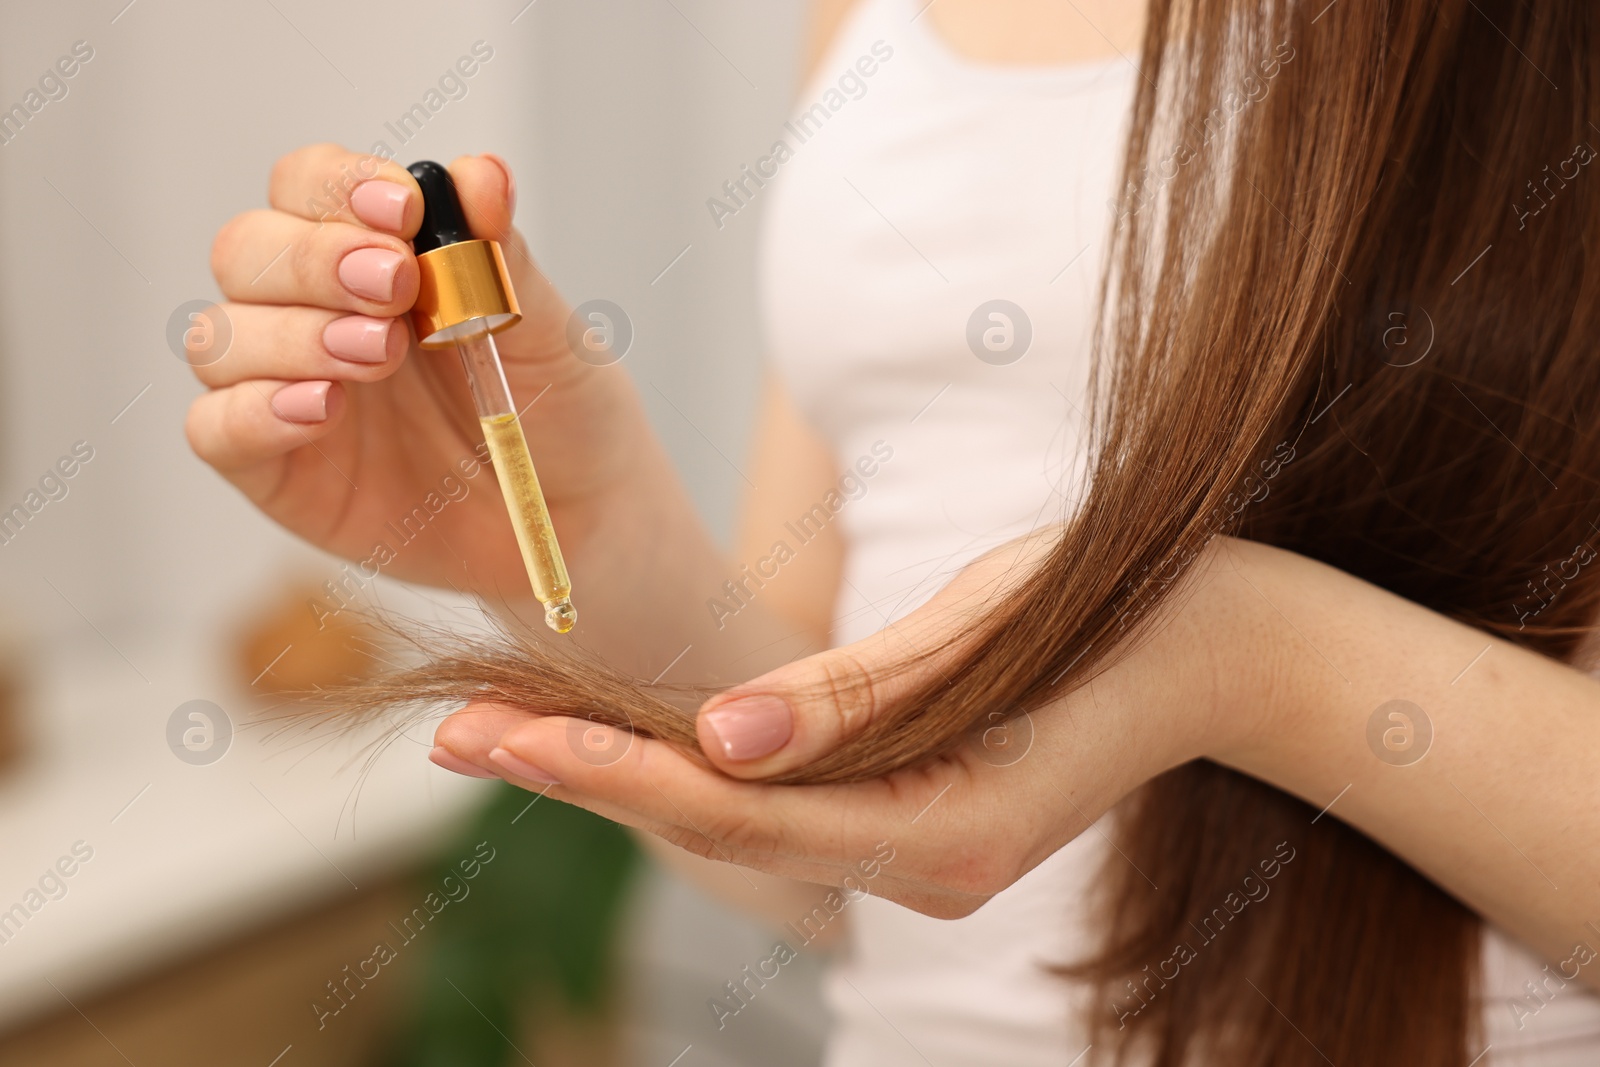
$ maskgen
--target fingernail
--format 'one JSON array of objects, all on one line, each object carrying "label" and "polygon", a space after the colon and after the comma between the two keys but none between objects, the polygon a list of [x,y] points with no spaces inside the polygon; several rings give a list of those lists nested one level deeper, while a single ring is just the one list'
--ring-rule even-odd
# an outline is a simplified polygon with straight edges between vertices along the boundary
[{"label": "fingernail", "polygon": [[270,400],[271,407],[280,418],[293,423],[314,423],[324,421],[327,416],[327,397],[332,384],[330,381],[302,381],[287,385],[277,391]]},{"label": "fingernail", "polygon": [[383,180],[371,180],[358,184],[351,194],[351,206],[356,216],[366,224],[378,228],[398,232],[403,228],[405,212],[409,202],[410,195],[407,189],[396,183]]},{"label": "fingernail", "polygon": [[337,358],[353,362],[371,364],[386,362],[390,355],[389,343],[395,320],[354,315],[338,318],[328,323],[323,332],[323,342],[328,351]]},{"label": "fingernail", "polygon": [[498,778],[499,776],[460,758],[443,747],[434,747],[429,754],[429,760],[439,767],[458,774],[472,777],[488,779]]},{"label": "fingernail", "polygon": [[517,192],[515,178],[511,168],[504,159],[492,153],[483,153],[482,157],[495,163],[504,173],[507,185],[508,215],[514,216],[517,198]]},{"label": "fingernail", "polygon": [[726,758],[734,760],[752,760],[772,754],[788,742],[793,733],[793,714],[786,701],[773,695],[758,695],[736,699],[722,705],[702,716]]},{"label": "fingernail", "polygon": [[353,294],[373,301],[386,302],[392,299],[396,274],[403,259],[400,253],[386,249],[369,247],[354,250],[346,255],[339,264],[338,275],[343,285]]},{"label": "fingernail", "polygon": [[496,747],[489,754],[489,760],[513,776],[525,780],[552,785],[560,784],[559,780],[540,768],[518,757],[504,748]]}]

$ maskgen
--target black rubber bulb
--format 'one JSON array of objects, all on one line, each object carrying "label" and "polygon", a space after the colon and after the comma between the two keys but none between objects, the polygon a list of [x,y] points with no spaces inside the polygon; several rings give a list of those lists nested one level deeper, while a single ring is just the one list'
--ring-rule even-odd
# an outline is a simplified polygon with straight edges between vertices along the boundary
[{"label": "black rubber bulb", "polygon": [[413,242],[414,251],[419,255],[444,246],[474,239],[466,221],[459,197],[450,174],[444,166],[432,161],[420,161],[408,166],[408,171],[418,183],[424,196],[424,213],[420,228]]}]

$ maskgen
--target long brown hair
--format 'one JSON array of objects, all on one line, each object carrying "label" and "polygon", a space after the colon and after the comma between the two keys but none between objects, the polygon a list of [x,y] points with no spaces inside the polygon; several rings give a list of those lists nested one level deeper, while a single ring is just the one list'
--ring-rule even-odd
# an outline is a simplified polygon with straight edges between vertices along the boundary
[{"label": "long brown hair", "polygon": [[[1600,602],[1599,570],[1561,566],[1598,534],[1600,449],[1591,414],[1600,408],[1600,174],[1587,173],[1600,137],[1600,22],[1589,0],[1152,0],[1106,282],[1094,385],[1091,484],[1047,561],[964,645],[958,666],[788,781],[867,779],[953,749],[997,705],[1021,712],[1091,678],[1158,609],[1184,564],[1218,533],[1232,532],[1318,558],[1431,608],[1555,657],[1570,656]],[[1205,761],[1149,783],[1120,814],[1121,858],[1103,874],[1105,944],[1069,970],[1097,985],[1097,1046],[1152,1055],[1154,1063],[1463,1065],[1476,1039],[1471,997],[1479,923],[1471,912],[1362,834],[1273,788]],[[594,665],[574,665],[519,645],[464,651],[370,689],[363,701],[457,699],[477,693],[619,723],[692,747],[693,726],[679,707]],[[1283,856],[1272,902],[1196,958],[1179,981],[1151,986],[1151,967],[1192,936],[1253,868]]]}]

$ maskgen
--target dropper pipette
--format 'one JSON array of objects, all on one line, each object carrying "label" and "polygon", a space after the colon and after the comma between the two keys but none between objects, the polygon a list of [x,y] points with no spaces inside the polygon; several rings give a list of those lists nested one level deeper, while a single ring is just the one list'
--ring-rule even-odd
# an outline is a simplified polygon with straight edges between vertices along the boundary
[{"label": "dropper pipette", "polygon": [[407,168],[422,188],[425,214],[414,244],[422,282],[412,315],[420,347],[427,349],[456,347],[535,596],[544,605],[546,625],[558,633],[568,633],[578,618],[571,601],[571,585],[492,334],[519,322],[520,312],[498,242],[472,238],[447,169],[427,160]]}]

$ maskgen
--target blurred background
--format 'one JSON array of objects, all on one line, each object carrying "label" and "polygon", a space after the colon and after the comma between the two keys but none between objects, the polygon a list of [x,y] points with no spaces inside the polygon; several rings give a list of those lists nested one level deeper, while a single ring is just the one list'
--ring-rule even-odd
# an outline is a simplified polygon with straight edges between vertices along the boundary
[{"label": "blurred background", "polygon": [[[283,688],[316,677],[342,654],[301,634],[307,596],[340,567],[271,526],[188,451],[182,417],[199,388],[172,341],[183,304],[217,298],[207,265],[212,235],[232,214],[262,205],[273,160],[303,143],[327,140],[409,161],[492,150],[511,162],[519,181],[518,225],[568,300],[611,299],[629,314],[637,336],[626,362],[712,528],[726,541],[740,456],[761,356],[754,307],[755,211],[714,224],[705,199],[770,144],[793,99],[804,34],[799,0],[486,0],[477,3],[146,0],[7,5],[0,17],[0,109],[26,117],[0,123],[0,510],[27,513],[0,533],[0,1064],[652,1064],[815,1063],[823,1024],[815,954],[807,953],[730,1028],[719,1032],[706,1002],[747,964],[769,954],[773,937],[651,866],[614,827],[508,787],[455,777],[426,762],[431,726],[420,726],[371,757],[373,736],[311,740],[250,726]],[[381,580],[375,599],[404,613],[457,611],[461,604]],[[479,70],[430,107],[442,77],[466,54],[479,57]],[[419,102],[430,110],[420,130],[395,124]],[[67,56],[75,74],[41,82]]]}]

